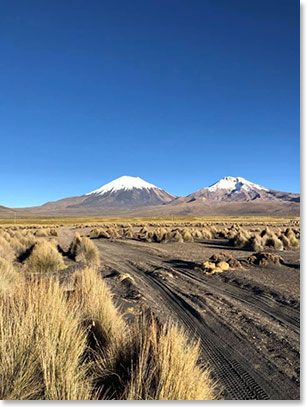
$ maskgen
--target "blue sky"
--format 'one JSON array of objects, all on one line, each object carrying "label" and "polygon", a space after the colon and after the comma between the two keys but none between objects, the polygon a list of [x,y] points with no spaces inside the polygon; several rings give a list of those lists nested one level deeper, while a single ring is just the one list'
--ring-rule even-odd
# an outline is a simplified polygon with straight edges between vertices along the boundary
[{"label": "blue sky", "polygon": [[2,1],[0,20],[1,73],[0,80],[1,159],[0,204],[13,207],[38,205],[47,201],[86,193],[122,175],[139,176],[177,195],[186,195],[227,175],[242,176],[254,182],[279,190],[299,192],[300,177],[299,147],[299,0],[133,0],[15,1]]}]

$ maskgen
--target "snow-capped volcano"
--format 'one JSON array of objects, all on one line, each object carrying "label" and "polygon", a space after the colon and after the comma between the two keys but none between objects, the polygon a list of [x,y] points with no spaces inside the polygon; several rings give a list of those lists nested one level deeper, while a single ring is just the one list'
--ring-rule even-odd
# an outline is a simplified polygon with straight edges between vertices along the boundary
[{"label": "snow-capped volcano", "polygon": [[204,189],[206,189],[211,192],[221,189],[239,192],[242,190],[249,191],[254,190],[252,189],[264,190],[268,191],[268,189],[261,186],[257,184],[251,182],[247,180],[242,177],[236,177],[226,176],[214,184]]},{"label": "snow-capped volcano", "polygon": [[47,203],[36,209],[40,213],[44,213],[57,215],[62,214],[68,214],[76,216],[101,215],[105,216],[116,215],[126,216],[127,214],[151,216],[167,216],[171,215],[186,216],[202,216],[210,214],[267,214],[272,213],[277,214],[295,214],[299,213],[300,194],[276,191],[249,181],[241,177],[225,177],[208,187],[199,190],[185,197],[177,197],[138,177],[123,176],[110,182],[95,190],[80,196],[70,197]]},{"label": "snow-capped volcano", "polygon": [[122,176],[110,182],[95,190],[84,195],[84,200],[76,205],[70,207],[124,207],[143,206],[163,204],[169,202],[175,198],[174,196],[154,185],[149,183],[138,177]]},{"label": "snow-capped volcano", "polygon": [[197,199],[202,199],[220,201],[236,201],[273,200],[294,201],[298,200],[297,194],[293,194],[285,192],[281,192],[270,189],[249,181],[241,177],[237,177],[227,176],[210,186],[199,190],[187,196],[190,201]]},{"label": "snow-capped volcano", "polygon": [[98,189],[86,194],[87,195],[95,194],[98,195],[102,195],[111,192],[117,192],[121,190],[125,190],[126,191],[134,189],[146,189],[148,190],[153,189],[157,189],[162,190],[156,186],[145,181],[139,177],[126,176],[122,176],[106,184]]}]

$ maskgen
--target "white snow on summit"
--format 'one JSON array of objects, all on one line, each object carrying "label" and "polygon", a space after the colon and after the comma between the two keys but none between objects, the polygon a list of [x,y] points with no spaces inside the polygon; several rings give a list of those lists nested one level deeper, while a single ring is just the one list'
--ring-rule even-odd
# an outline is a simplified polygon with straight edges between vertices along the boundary
[{"label": "white snow on summit", "polygon": [[156,186],[145,181],[139,177],[123,176],[116,179],[111,182],[106,184],[98,189],[88,193],[86,195],[96,194],[98,195],[102,195],[108,192],[116,192],[121,190],[144,189],[161,189]]},{"label": "white snow on summit", "polygon": [[242,177],[234,177],[228,176],[223,178],[214,184],[207,188],[204,188],[211,192],[213,192],[220,189],[232,190],[236,190],[236,192],[240,192],[242,189],[248,191],[255,189],[267,191],[268,189],[259,185],[246,180]]}]

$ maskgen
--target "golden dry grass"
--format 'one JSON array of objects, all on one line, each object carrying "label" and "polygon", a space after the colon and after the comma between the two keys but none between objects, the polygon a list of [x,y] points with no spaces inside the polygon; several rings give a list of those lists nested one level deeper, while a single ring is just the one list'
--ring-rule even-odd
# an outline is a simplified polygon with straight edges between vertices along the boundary
[{"label": "golden dry grass", "polygon": [[5,259],[0,257],[0,295],[12,289],[15,283],[17,282],[19,275],[15,269],[14,270],[13,264],[8,261]]},{"label": "golden dry grass", "polygon": [[125,329],[125,324],[119,311],[115,306],[112,300],[112,295],[109,289],[98,273],[92,268],[87,268],[75,274],[75,289],[71,300],[75,303],[79,305],[79,309],[83,320],[86,325],[91,327],[93,333],[100,347],[114,347],[121,346]]},{"label": "golden dry grass", "polygon": [[99,252],[97,248],[93,242],[86,236],[82,237],[77,232],[70,246],[70,255],[78,262],[84,263],[89,266],[96,267],[100,265],[100,261]]},{"label": "golden dry grass", "polygon": [[209,371],[199,364],[199,347],[197,342],[188,340],[186,334],[175,326],[158,325],[154,318],[147,319],[143,316],[132,328],[128,335],[125,347],[121,349],[117,359],[109,359],[103,367],[103,383],[105,383],[105,398],[114,398],[125,400],[211,400],[217,397],[214,384],[210,378]]},{"label": "golden dry grass", "polygon": [[5,238],[0,236],[0,257],[5,259],[8,261],[13,261],[14,257],[15,259],[15,254],[13,249]]},{"label": "golden dry grass", "polygon": [[210,378],[209,371],[199,364],[199,350],[197,342],[187,339],[186,333],[174,326],[161,326],[152,318],[148,319],[144,317],[127,327],[118,309],[114,305],[111,292],[96,271],[88,268],[75,274],[73,291],[68,298],[63,287],[59,284],[58,279],[49,277],[45,274],[36,279],[32,276],[26,279],[21,277],[14,289],[8,289],[0,295],[0,398],[8,400],[74,400],[103,399],[150,400],[213,399],[217,397],[215,386]]},{"label": "golden dry grass", "polygon": [[57,271],[64,267],[64,261],[62,255],[58,251],[54,244],[48,241],[42,240],[35,245],[30,255],[25,262],[25,266],[28,271],[40,273],[56,272]]},{"label": "golden dry grass", "polygon": [[14,292],[0,297],[0,398],[4,400],[87,400],[90,396],[90,380],[86,379],[88,375],[87,365],[81,362],[86,346],[86,331],[82,328],[78,314],[78,307],[68,306],[62,289],[56,281],[44,279],[40,281],[34,280],[23,281]]}]

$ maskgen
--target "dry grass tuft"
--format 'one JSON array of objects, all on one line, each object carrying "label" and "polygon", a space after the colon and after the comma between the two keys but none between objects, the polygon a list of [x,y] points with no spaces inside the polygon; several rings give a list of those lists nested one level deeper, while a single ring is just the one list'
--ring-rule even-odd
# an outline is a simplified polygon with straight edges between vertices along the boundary
[{"label": "dry grass tuft", "polygon": [[283,244],[281,240],[277,238],[277,237],[273,232],[270,237],[264,237],[265,241],[265,246],[274,248],[276,250],[283,250]]},{"label": "dry grass tuft", "polygon": [[270,253],[255,253],[249,257],[247,258],[248,263],[256,265],[265,266],[271,264],[275,264],[279,265],[280,264],[284,264],[284,261],[282,257],[276,254]]},{"label": "dry grass tuft", "polygon": [[50,234],[48,229],[40,229],[36,231],[35,234],[36,237],[46,237],[50,236]]},{"label": "dry grass tuft", "polygon": [[69,251],[70,256],[76,261],[86,264],[88,266],[97,267],[100,265],[100,261],[99,252],[97,248],[93,242],[87,237],[81,237],[77,232],[71,244]]},{"label": "dry grass tuft", "polygon": [[251,249],[257,252],[263,250],[264,243],[262,238],[258,235],[253,235],[255,236],[252,236],[249,242]]},{"label": "dry grass tuft", "polygon": [[81,363],[86,347],[86,331],[82,328],[78,318],[78,307],[68,306],[62,290],[57,282],[44,279],[39,282],[34,280],[23,282],[15,292],[1,298],[0,317],[0,399],[5,400],[86,400],[90,398],[90,382],[86,365]]},{"label": "dry grass tuft", "polygon": [[40,273],[56,272],[65,267],[63,258],[53,243],[48,241],[42,240],[35,245],[31,253],[25,262],[25,266],[28,271]]},{"label": "dry grass tuft", "polygon": [[107,395],[111,398],[130,400],[212,400],[216,397],[214,384],[210,378],[209,371],[199,364],[199,347],[198,343],[188,340],[186,334],[175,326],[160,326],[153,318],[147,319],[142,317],[132,328],[125,347],[121,349],[118,360],[114,359],[104,372],[113,372],[110,376],[104,377],[104,381],[109,385]]},{"label": "dry grass tuft", "polygon": [[203,230],[202,228],[202,234],[204,239],[207,240],[211,240],[212,238],[212,234],[209,229],[204,228]]},{"label": "dry grass tuft", "polygon": [[234,237],[229,240],[230,245],[239,248],[245,248],[249,246],[249,243],[250,235],[246,232],[242,230],[240,230]]},{"label": "dry grass tuft", "polygon": [[2,294],[13,288],[15,283],[17,282],[19,275],[15,269],[14,268],[12,263],[3,258],[0,258],[0,294]]},{"label": "dry grass tuft", "polygon": [[10,262],[11,262],[14,260],[15,256],[14,250],[13,249],[5,238],[0,236],[0,257],[5,259]]},{"label": "dry grass tuft", "polygon": [[125,325],[119,311],[112,302],[112,295],[108,287],[96,271],[90,267],[75,274],[75,290],[71,300],[75,303],[78,304],[83,320],[88,327],[91,327],[92,333],[100,348],[112,349],[113,353],[117,347],[122,346],[125,328]]},{"label": "dry grass tuft", "polygon": [[188,229],[187,229],[183,231],[182,236],[184,242],[194,242],[194,239],[191,233]]}]

